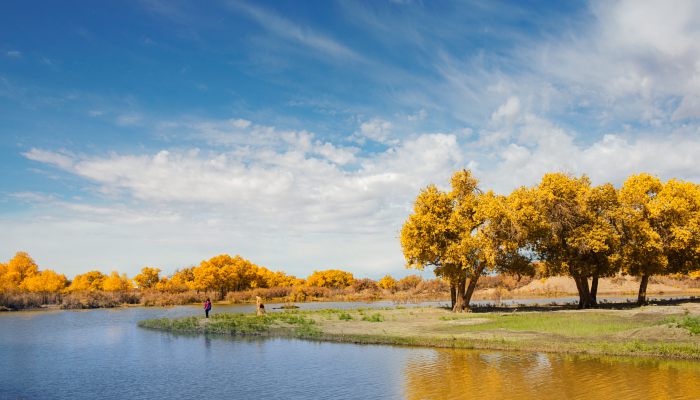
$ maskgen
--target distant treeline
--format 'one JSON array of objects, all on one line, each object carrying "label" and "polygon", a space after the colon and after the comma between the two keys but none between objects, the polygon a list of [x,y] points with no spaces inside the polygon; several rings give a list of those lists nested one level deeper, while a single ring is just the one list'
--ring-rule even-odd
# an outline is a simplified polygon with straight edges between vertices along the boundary
[{"label": "distant treeline", "polygon": [[537,270],[544,276],[564,275],[573,278],[577,285],[580,308],[596,307],[598,282],[600,278],[623,274],[640,277],[638,303],[646,302],[646,290],[650,277],[658,275],[676,275],[687,276],[700,271],[700,185],[675,179],[664,182],[648,174],[631,175],[619,189],[608,183],[594,187],[587,176],[576,177],[561,173],[546,173],[539,184],[531,187],[521,187],[506,196],[482,191],[469,170],[463,170],[453,174],[450,191],[443,191],[431,184],[418,194],[413,210],[401,230],[401,243],[408,266],[418,268],[433,267],[435,274],[449,281],[454,312],[468,307],[478,280],[482,275],[498,273],[532,276]]},{"label": "distant treeline", "polygon": [[336,269],[316,271],[304,280],[279,271],[271,271],[239,256],[232,257],[224,254],[202,261],[199,265],[181,269],[169,276],[162,275],[159,268],[143,267],[140,273],[130,279],[126,274],[114,271],[108,274],[98,271],[91,271],[77,275],[71,280],[49,268],[41,270],[28,253],[19,251],[8,263],[0,263],[0,306],[9,309],[25,309],[50,304],[58,304],[65,308],[82,308],[111,307],[123,304],[163,305],[187,304],[200,301],[208,297],[233,302],[254,301],[256,296],[286,301],[331,300],[371,300],[390,297],[400,301],[435,299],[443,298],[447,295],[449,287],[443,279],[424,280],[419,275],[410,275],[398,280],[388,275],[377,281],[368,278],[356,279],[352,273]]}]

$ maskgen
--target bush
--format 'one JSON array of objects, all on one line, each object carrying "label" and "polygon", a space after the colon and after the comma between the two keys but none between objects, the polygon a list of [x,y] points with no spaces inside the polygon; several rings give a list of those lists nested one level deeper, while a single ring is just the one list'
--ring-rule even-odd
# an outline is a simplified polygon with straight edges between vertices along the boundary
[{"label": "bush", "polygon": [[351,288],[354,292],[369,291],[375,292],[379,291],[379,287],[375,281],[371,279],[367,278],[362,278],[364,279],[359,279],[355,280],[351,286]]},{"label": "bush", "polygon": [[265,299],[279,299],[277,300],[287,299],[293,292],[294,288],[290,287],[274,287],[272,288],[260,288],[237,292],[229,292],[226,296],[226,300],[235,303],[254,302],[257,295]]},{"label": "bush", "polygon": [[204,302],[208,298],[216,298],[211,293],[191,291],[181,292],[164,292],[156,290],[145,290],[141,292],[140,303],[145,306],[166,306],[183,305]]},{"label": "bush", "polygon": [[405,291],[413,289],[417,287],[423,280],[420,276],[416,275],[409,275],[398,281],[397,286],[398,291]]},{"label": "bush", "polygon": [[294,287],[291,294],[290,292],[289,300],[295,302],[311,301],[315,299],[328,298],[336,296],[341,296],[345,295],[345,291],[342,289],[332,289],[323,287],[307,286],[301,286],[299,287]]},{"label": "bush", "polygon": [[117,307],[126,304],[138,304],[140,299],[138,295],[134,292],[115,292],[93,291],[80,291],[67,294],[62,298],[61,308],[66,309],[79,309],[108,308]]},{"label": "bush", "polygon": [[437,295],[442,294],[449,294],[449,284],[445,281],[441,279],[422,280],[415,288],[415,294]]},{"label": "bush", "polygon": [[370,316],[367,315],[363,316],[362,320],[364,321],[373,322],[382,322],[384,321],[384,317],[380,314],[379,313],[375,313]]},{"label": "bush", "polygon": [[60,296],[56,294],[52,294],[51,302],[47,303],[44,295],[40,293],[34,293],[15,291],[7,291],[5,292],[0,292],[0,307],[10,310],[18,310],[34,308],[38,308],[45,304],[57,304],[60,300]]},{"label": "bush", "polygon": [[518,277],[513,275],[505,274],[499,274],[497,275],[480,277],[477,283],[477,289],[501,288],[510,291],[524,286],[533,281],[533,277],[525,276]]},{"label": "bush", "polygon": [[339,320],[349,321],[355,319],[348,313],[344,312],[339,315]]}]

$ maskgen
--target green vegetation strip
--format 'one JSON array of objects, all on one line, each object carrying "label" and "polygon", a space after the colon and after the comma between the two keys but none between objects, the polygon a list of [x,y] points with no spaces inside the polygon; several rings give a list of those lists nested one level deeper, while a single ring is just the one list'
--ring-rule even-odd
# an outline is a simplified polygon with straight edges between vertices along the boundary
[{"label": "green vegetation strip", "polygon": [[444,328],[444,332],[455,332],[467,330],[472,331],[486,331],[502,329],[512,331],[525,331],[554,334],[572,337],[588,337],[622,332],[627,330],[649,326],[649,323],[627,317],[593,313],[589,312],[583,313],[527,312],[529,313],[507,314],[500,315],[494,314],[470,314],[466,317],[452,316],[442,317],[443,320],[467,320],[471,318],[488,318],[488,322],[470,326],[453,325]]},{"label": "green vegetation strip", "polygon": [[179,333],[222,334],[236,336],[269,336],[364,344],[383,344],[430,347],[527,351],[700,359],[700,316],[669,312],[656,314],[652,313],[622,311],[483,313],[453,314],[440,309],[422,308],[405,309],[393,308],[370,311],[361,309],[349,310],[289,311],[258,316],[243,314],[214,314],[211,318],[195,317],[153,319],[139,322],[141,327]]},{"label": "green vegetation strip", "polygon": [[271,335],[284,336],[311,337],[318,335],[320,331],[315,325],[315,321],[298,313],[276,313],[258,317],[250,315],[220,313],[222,314],[214,314],[211,318],[189,317],[174,319],[165,318],[145,320],[138,323],[140,327],[167,331],[177,333],[201,333],[224,334],[238,336],[267,336]]}]

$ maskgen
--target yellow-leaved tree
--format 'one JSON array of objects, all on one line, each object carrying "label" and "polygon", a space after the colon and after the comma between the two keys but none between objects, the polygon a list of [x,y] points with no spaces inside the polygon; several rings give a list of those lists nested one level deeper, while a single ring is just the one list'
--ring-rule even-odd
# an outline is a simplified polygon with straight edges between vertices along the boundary
[{"label": "yellow-leaved tree", "polygon": [[623,241],[622,252],[624,273],[641,277],[638,298],[640,304],[646,303],[646,291],[649,279],[653,275],[662,275],[676,273],[685,273],[700,269],[700,190],[696,184],[675,180],[671,180],[665,184],[652,175],[643,173],[631,176],[625,181],[619,193],[621,226],[623,226]]},{"label": "yellow-leaved tree", "polygon": [[0,263],[0,292],[3,292],[11,290],[12,285],[9,278],[7,274],[8,270],[8,266],[4,263]]},{"label": "yellow-leaved tree", "polygon": [[315,271],[306,279],[307,285],[312,286],[332,288],[344,288],[353,284],[354,280],[353,274],[348,272],[337,269],[328,269],[330,270]]},{"label": "yellow-leaved tree", "polygon": [[[533,251],[544,264],[549,275],[569,275],[575,280],[579,296],[579,308],[587,308],[595,306],[598,279],[615,273],[619,267],[619,246],[620,240],[616,225],[615,217],[618,208],[616,190],[609,184],[593,188],[588,177],[584,176],[577,178],[561,173],[549,173],[544,175],[539,185],[533,189],[519,191],[518,196],[533,196],[530,200],[519,200],[527,211],[520,214],[525,220],[522,225],[528,229],[528,240]],[[593,280],[589,287],[589,278]]]},{"label": "yellow-leaved tree", "polygon": [[124,292],[133,289],[133,284],[131,280],[127,276],[124,272],[120,275],[117,271],[112,271],[109,276],[105,277],[103,284],[103,290],[108,291],[115,292],[119,291]]},{"label": "yellow-leaved tree", "polygon": [[4,268],[0,268],[0,272],[5,271],[0,277],[0,287],[4,290],[14,290],[19,289],[23,280],[38,273],[38,266],[29,254],[25,252],[17,252]]},{"label": "yellow-leaved tree", "polygon": [[383,289],[389,290],[393,293],[396,289],[397,285],[397,281],[392,276],[387,274],[382,278],[378,281],[378,286]]},{"label": "yellow-leaved tree", "polygon": [[70,285],[66,290],[70,292],[83,291],[99,291],[104,290],[103,285],[106,276],[99,271],[90,271],[84,274],[76,275]]},{"label": "yellow-leaved tree", "polygon": [[21,288],[30,292],[38,293],[42,293],[44,297],[44,303],[47,303],[49,293],[59,293],[67,286],[67,278],[62,274],[58,274],[49,268],[38,273],[29,276],[22,281]]},{"label": "yellow-leaved tree", "polygon": [[168,281],[166,286],[166,290],[174,292],[183,292],[189,289],[194,289],[194,277],[195,279],[194,270],[197,267],[188,267],[176,271]]},{"label": "yellow-leaved tree", "polygon": [[508,269],[514,266],[529,265],[528,260],[519,253],[520,241],[509,237],[515,224],[506,209],[507,205],[505,199],[491,194],[484,196],[478,186],[478,182],[467,169],[454,174],[451,180],[451,192],[443,192],[434,185],[430,185],[420,192],[415,202],[413,212],[404,224],[401,231],[401,245],[409,268],[423,269],[428,266],[432,266],[436,275],[449,281],[453,311],[460,312],[467,309],[479,277],[487,271],[496,268]]},{"label": "yellow-leaved tree", "polygon": [[139,289],[149,289],[154,288],[159,283],[160,279],[160,274],[161,270],[159,268],[143,267],[140,273],[133,277],[133,281],[135,282]]}]

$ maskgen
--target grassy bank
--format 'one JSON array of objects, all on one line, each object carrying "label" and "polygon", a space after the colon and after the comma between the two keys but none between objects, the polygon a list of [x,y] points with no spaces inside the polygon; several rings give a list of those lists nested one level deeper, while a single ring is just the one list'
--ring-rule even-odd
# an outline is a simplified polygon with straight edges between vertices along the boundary
[{"label": "grassy bank", "polygon": [[605,310],[544,310],[540,308],[523,311],[503,309],[497,311],[456,314],[437,308],[404,308],[302,311],[272,313],[262,317],[239,314],[215,314],[208,320],[198,317],[148,320],[138,323],[143,327],[177,333],[208,333],[238,336],[264,336],[287,337],[339,342],[456,348],[531,351],[700,359],[700,304],[688,303],[672,306],[653,306],[629,309]]}]

